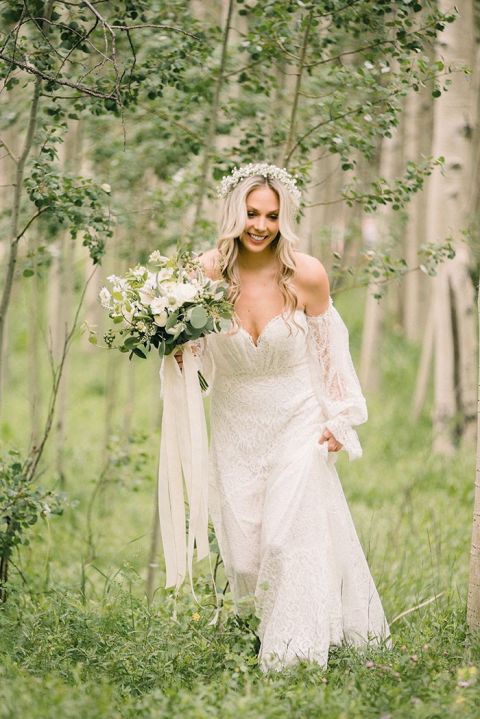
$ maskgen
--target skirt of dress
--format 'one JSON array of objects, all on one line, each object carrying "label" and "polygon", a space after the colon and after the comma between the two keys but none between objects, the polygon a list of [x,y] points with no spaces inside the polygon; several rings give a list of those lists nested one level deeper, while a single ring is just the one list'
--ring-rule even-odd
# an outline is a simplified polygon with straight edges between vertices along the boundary
[{"label": "skirt of dress", "polygon": [[281,669],[299,660],[312,660],[326,666],[330,646],[346,642],[359,646],[386,641],[389,633],[382,606],[356,532],[334,464],[322,451],[318,441],[323,427],[320,412],[305,360],[280,372],[238,375],[217,374],[211,396],[211,445],[210,510],[220,550],[238,613],[254,610],[260,620],[259,631],[261,642],[259,660],[262,670]]},{"label": "skirt of dress", "polygon": [[232,590],[237,612],[254,610],[259,619],[260,650],[259,661],[262,670],[281,669],[300,660],[310,660],[326,666],[330,646],[344,642],[358,646],[383,643],[390,645],[389,630],[381,603],[351,517],[333,460],[317,442],[326,423],[309,365],[307,320],[303,312],[297,311],[292,319],[280,315],[270,320],[255,345],[249,334],[242,329],[231,335],[216,334],[210,344],[211,359],[216,369],[211,394],[211,430],[209,507],[225,569]]}]

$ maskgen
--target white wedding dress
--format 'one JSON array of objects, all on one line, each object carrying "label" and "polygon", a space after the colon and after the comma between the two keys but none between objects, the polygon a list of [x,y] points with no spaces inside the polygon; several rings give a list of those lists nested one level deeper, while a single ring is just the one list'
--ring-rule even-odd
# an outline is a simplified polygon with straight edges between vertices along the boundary
[{"label": "white wedding dress", "polygon": [[265,326],[256,344],[246,330],[209,335],[203,347],[202,368],[211,387],[211,430],[209,507],[226,573],[239,614],[249,596],[260,622],[258,630],[261,641],[259,660],[262,670],[284,668],[301,658],[327,665],[329,646],[346,642],[359,646],[388,641],[389,629],[334,466],[336,455],[317,442],[326,426],[343,445],[351,459],[361,455],[361,447],[352,426],[367,420],[366,406],[350,356],[347,330],[332,302],[326,313],[312,318],[300,311],[276,316]]}]

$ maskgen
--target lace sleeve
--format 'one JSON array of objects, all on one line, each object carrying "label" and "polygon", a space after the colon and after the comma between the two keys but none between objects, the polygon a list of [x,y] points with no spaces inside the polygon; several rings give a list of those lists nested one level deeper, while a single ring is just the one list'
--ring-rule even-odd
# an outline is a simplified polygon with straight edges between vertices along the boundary
[{"label": "lace sleeve", "polygon": [[330,299],[329,307],[324,314],[317,316],[307,316],[309,358],[315,389],[325,417],[325,426],[343,446],[351,460],[362,456],[362,450],[357,434],[352,426],[365,422],[368,416],[366,404],[350,355],[348,330]]}]

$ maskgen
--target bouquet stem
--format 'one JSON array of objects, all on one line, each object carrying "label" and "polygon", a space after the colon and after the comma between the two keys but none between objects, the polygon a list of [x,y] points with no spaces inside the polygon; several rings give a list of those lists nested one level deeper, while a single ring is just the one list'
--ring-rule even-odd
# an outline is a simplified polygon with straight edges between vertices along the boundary
[{"label": "bouquet stem", "polygon": [[201,374],[200,370],[197,370],[200,386],[202,391],[206,391],[208,388],[208,384],[202,373]]}]

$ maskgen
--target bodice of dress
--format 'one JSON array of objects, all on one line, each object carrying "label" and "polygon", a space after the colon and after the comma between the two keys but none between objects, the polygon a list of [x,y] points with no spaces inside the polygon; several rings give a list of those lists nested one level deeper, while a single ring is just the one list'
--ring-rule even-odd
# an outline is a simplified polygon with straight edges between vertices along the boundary
[{"label": "bodice of dress", "polygon": [[321,315],[309,316],[299,309],[290,314],[285,312],[273,317],[263,329],[256,343],[248,332],[242,327],[235,331],[208,335],[200,350],[204,374],[212,388],[212,400],[221,395],[225,401],[234,397],[241,403],[242,384],[245,390],[244,394],[251,397],[251,383],[267,387],[275,394],[280,406],[283,393],[299,392],[303,393],[313,391],[317,399],[323,426],[328,428],[345,449],[351,460],[362,455],[359,439],[352,427],[366,421],[367,417],[366,405],[352,361],[349,349],[348,331],[331,300],[327,311]]},{"label": "bodice of dress", "polygon": [[289,318],[285,313],[276,315],[264,327],[256,343],[248,332],[241,326],[232,332],[209,336],[208,341],[215,365],[215,379],[214,388],[219,381],[228,381],[236,376],[241,376],[244,382],[248,378],[276,376],[294,373],[299,366],[305,365],[307,357],[307,325],[305,313],[297,311]]}]

